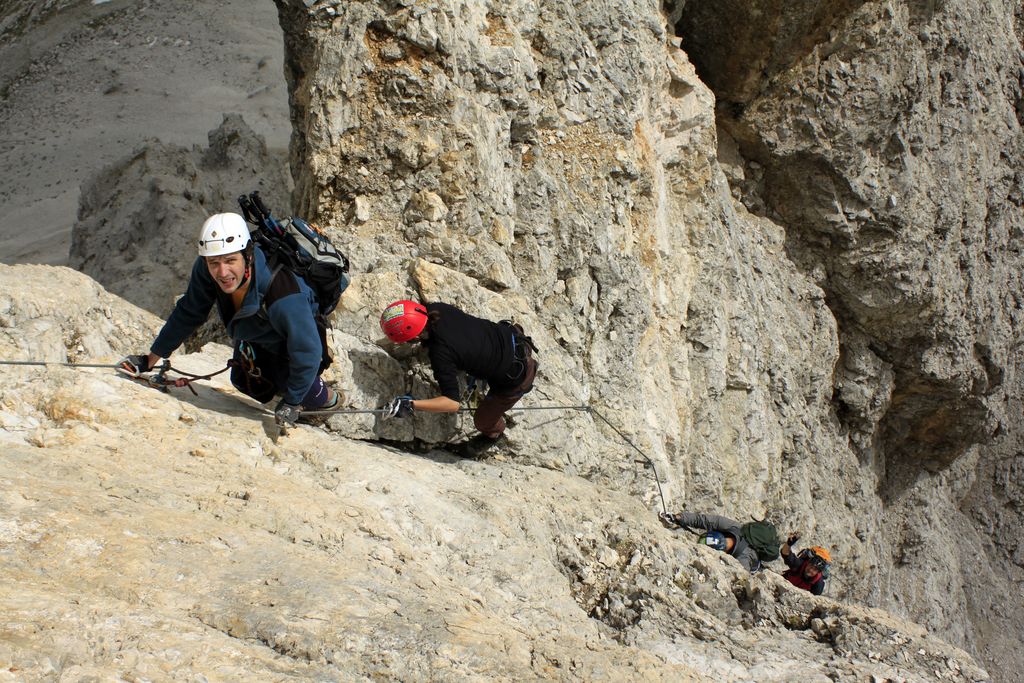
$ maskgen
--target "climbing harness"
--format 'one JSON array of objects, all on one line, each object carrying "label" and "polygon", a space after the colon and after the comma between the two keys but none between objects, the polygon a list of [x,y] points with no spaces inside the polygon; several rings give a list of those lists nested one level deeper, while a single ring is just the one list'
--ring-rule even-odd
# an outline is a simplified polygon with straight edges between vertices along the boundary
[{"label": "climbing harness", "polygon": [[269,380],[263,377],[261,368],[256,363],[256,348],[248,342],[242,341],[238,343],[236,356],[228,361],[228,367],[238,367],[242,372],[246,388],[243,393],[254,397],[263,391],[256,389],[256,385],[273,385]]},{"label": "climbing harness", "polygon": [[[479,403],[486,394],[488,385],[486,380],[478,379],[470,375],[466,376],[466,386],[461,398],[460,402],[469,406],[468,410],[471,411],[475,410]],[[462,408],[459,412],[463,412]]]},{"label": "climbing harness", "polygon": [[515,381],[523,376],[527,369],[527,364],[530,356],[538,354],[538,350],[531,337],[526,334],[524,328],[512,320],[500,320],[498,325],[510,328],[511,338],[512,361],[507,376],[508,380]]},{"label": "climbing harness", "polygon": [[258,378],[262,377],[261,369],[255,364],[256,354],[254,347],[249,342],[243,341],[238,345],[240,368],[248,375]]},{"label": "climbing harness", "polygon": [[727,541],[726,534],[719,531],[709,530],[699,535],[698,543],[722,552],[726,552],[727,548]]}]

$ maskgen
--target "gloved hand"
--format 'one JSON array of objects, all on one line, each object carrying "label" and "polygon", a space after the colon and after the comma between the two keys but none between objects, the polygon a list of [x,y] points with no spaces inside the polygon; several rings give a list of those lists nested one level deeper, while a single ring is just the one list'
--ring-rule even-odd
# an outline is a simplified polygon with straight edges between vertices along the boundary
[{"label": "gloved hand", "polygon": [[143,373],[147,372],[151,369],[148,358],[148,353],[136,355],[130,355],[125,357],[119,361],[118,371],[133,377],[137,377]]},{"label": "gloved hand", "polygon": [[678,526],[675,516],[666,512],[662,512],[658,514],[659,519],[664,525],[672,527]]},{"label": "gloved hand", "polygon": [[403,418],[412,415],[414,410],[412,403],[413,399],[410,395],[404,395],[395,398],[383,408],[384,411],[383,416],[385,419],[393,417]]},{"label": "gloved hand", "polygon": [[797,532],[789,536],[786,541],[786,544],[791,547],[795,545],[798,540],[799,540],[800,536]]},{"label": "gloved hand", "polygon": [[277,405],[274,412],[276,424],[282,427],[294,427],[302,410],[300,405],[291,404],[282,399]]}]

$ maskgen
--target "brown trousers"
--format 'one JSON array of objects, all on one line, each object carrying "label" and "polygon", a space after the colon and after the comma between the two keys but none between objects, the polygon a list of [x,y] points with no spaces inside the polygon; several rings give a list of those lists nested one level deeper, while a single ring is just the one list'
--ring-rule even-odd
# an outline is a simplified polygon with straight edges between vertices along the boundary
[{"label": "brown trousers", "polygon": [[519,385],[512,389],[502,393],[489,392],[479,404],[474,414],[474,426],[483,434],[491,438],[496,439],[503,433],[506,427],[504,413],[513,407],[524,395],[532,390],[534,381],[539,365],[531,353],[526,359],[526,370],[523,381]]}]

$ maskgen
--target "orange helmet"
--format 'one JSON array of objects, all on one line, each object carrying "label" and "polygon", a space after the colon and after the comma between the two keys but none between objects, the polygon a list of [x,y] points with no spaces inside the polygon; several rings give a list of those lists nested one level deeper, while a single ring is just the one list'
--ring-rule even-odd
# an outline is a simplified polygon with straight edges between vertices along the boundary
[{"label": "orange helmet", "polygon": [[831,564],[831,557],[829,552],[825,548],[818,546],[813,546],[806,549],[826,562]]},{"label": "orange helmet", "polygon": [[401,343],[409,341],[421,333],[426,325],[428,319],[425,307],[413,301],[407,300],[399,300],[387,306],[382,313],[380,320],[380,325],[387,338],[396,343]]}]

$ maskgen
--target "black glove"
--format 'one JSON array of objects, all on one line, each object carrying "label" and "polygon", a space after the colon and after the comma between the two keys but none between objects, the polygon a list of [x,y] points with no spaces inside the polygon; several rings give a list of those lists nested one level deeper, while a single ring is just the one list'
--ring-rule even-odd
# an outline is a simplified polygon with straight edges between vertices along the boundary
[{"label": "black glove", "polygon": [[665,512],[661,512],[658,516],[660,521],[667,526],[673,527],[678,526],[678,523],[675,516],[669,513]]},{"label": "black glove", "polygon": [[143,373],[147,372],[151,369],[147,353],[136,355],[129,355],[119,361],[118,371],[133,377],[137,377]]},{"label": "black glove", "polygon": [[383,418],[389,418],[393,417],[404,418],[413,414],[414,408],[412,403],[414,399],[408,395],[404,395],[395,398],[383,408]]},{"label": "black glove", "polygon": [[302,406],[288,403],[282,399],[277,405],[274,412],[276,424],[282,427],[294,427],[302,410]]},{"label": "black glove", "polygon": [[789,536],[786,541],[786,545],[790,546],[790,547],[794,546],[799,539],[801,535],[794,533]]}]

